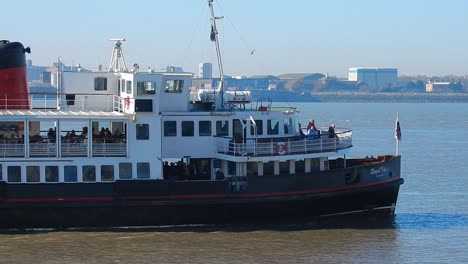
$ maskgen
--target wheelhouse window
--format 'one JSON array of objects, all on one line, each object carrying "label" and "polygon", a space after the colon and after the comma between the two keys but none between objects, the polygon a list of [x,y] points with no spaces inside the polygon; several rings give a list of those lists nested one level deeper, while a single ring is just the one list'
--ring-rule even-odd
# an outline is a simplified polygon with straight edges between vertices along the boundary
[{"label": "wheelhouse window", "polygon": [[136,139],[139,140],[149,140],[149,125],[147,124],[136,124]]},{"label": "wheelhouse window", "polygon": [[27,182],[40,182],[40,167],[38,166],[27,166],[26,169],[26,178]]},{"label": "wheelhouse window", "polygon": [[279,121],[277,120],[268,120],[267,123],[267,130],[268,135],[278,135],[279,131]]},{"label": "wheelhouse window", "polygon": [[225,136],[229,136],[229,122],[226,120],[222,121],[216,121],[216,136],[220,136],[218,137]]},{"label": "wheelhouse window", "polygon": [[113,181],[114,179],[114,166],[112,165],[102,165],[101,168],[101,181]]},{"label": "wheelhouse window", "polygon": [[132,179],[132,163],[119,163],[119,179]]},{"label": "wheelhouse window", "polygon": [[135,112],[153,112],[153,100],[151,99],[135,99]]},{"label": "wheelhouse window", "polygon": [[146,82],[137,82],[137,95],[146,95],[155,94],[155,84],[152,82],[148,81]]},{"label": "wheelhouse window", "polygon": [[107,78],[105,77],[96,77],[94,80],[94,89],[97,91],[106,91],[107,89]]},{"label": "wheelhouse window", "polygon": [[137,163],[137,178],[140,179],[149,179],[150,177],[150,163]]},{"label": "wheelhouse window", "polygon": [[7,170],[8,178],[8,182],[21,182],[21,167],[19,166],[8,166]]},{"label": "wheelhouse window", "polygon": [[258,134],[256,135],[263,135],[263,120],[255,120],[256,130],[256,131],[255,131],[255,127],[253,126],[251,126],[251,135],[255,135],[255,132]]},{"label": "wheelhouse window", "polygon": [[165,92],[168,93],[182,93],[183,89],[184,81],[182,80],[167,80],[165,86]]},{"label": "wheelhouse window", "polygon": [[292,134],[294,131],[293,125],[293,121],[290,117],[289,119],[284,119],[284,134]]},{"label": "wheelhouse window", "polygon": [[96,169],[94,165],[87,165],[82,167],[83,181],[86,182],[95,182],[96,180]]},{"label": "wheelhouse window", "polygon": [[211,136],[211,121],[199,121],[199,136]]},{"label": "wheelhouse window", "polygon": [[165,121],[164,124],[164,136],[177,136],[177,125],[176,121]]},{"label": "wheelhouse window", "polygon": [[132,81],[126,81],[126,92],[127,94],[131,94],[132,92]]},{"label": "wheelhouse window", "polygon": [[189,137],[194,136],[194,122],[192,121],[182,121],[182,136]]},{"label": "wheelhouse window", "polygon": [[64,181],[67,182],[77,182],[77,166],[64,166]]},{"label": "wheelhouse window", "polygon": [[125,93],[126,89],[125,91],[126,88],[126,84],[125,86],[126,82],[123,78],[120,83],[121,83],[120,88],[121,93]]},{"label": "wheelhouse window", "polygon": [[45,169],[45,178],[46,182],[58,182],[59,180],[59,171],[58,166],[46,166]]}]

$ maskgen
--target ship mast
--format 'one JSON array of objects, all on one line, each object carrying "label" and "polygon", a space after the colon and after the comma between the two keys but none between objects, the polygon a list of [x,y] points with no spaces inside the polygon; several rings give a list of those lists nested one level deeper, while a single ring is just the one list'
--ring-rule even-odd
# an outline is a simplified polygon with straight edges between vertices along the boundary
[{"label": "ship mast", "polygon": [[213,4],[213,0],[208,0],[208,4],[210,8],[211,12],[211,30],[210,39],[215,42],[219,70],[220,78],[220,83],[219,81],[217,92],[218,90],[215,106],[216,106],[216,110],[224,109],[223,93],[224,93],[223,89],[224,77],[222,60],[221,56],[221,52],[219,43],[217,26],[216,25],[216,21],[217,19],[221,19],[224,17],[216,17],[214,13]]},{"label": "ship mast", "polygon": [[114,46],[111,59],[109,66],[109,72],[125,72],[128,70],[127,67],[121,46],[122,46],[122,41],[126,40],[122,38],[114,38],[116,39],[111,39],[109,40],[114,41]]}]

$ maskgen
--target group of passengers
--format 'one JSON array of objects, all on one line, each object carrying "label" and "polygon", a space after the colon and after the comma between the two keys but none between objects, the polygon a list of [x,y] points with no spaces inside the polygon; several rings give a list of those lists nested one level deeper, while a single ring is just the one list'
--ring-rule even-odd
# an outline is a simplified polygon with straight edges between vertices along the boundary
[{"label": "group of passengers", "polygon": [[175,162],[171,162],[165,161],[163,164],[163,176],[165,180],[178,181],[204,180],[210,180],[209,168],[204,168],[200,169],[193,163],[187,164],[182,161]]},{"label": "group of passengers", "polygon": [[[314,120],[310,120],[308,125],[307,128],[307,136],[306,134],[307,139],[316,139],[321,137],[321,131],[317,129],[316,125]],[[325,131],[326,134],[328,134],[328,138],[338,138],[338,137],[335,132],[335,125],[333,124],[328,127],[328,131]]]}]

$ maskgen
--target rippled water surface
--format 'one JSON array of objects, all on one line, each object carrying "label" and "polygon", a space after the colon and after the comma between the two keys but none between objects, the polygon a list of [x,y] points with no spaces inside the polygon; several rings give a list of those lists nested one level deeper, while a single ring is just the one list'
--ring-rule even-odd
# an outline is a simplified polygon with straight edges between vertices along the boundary
[{"label": "rippled water surface", "polygon": [[62,231],[50,230],[4,231],[0,236],[0,263],[243,263],[449,263],[468,263],[468,104],[356,104],[334,103],[303,103],[294,105],[301,108],[302,124],[312,117],[319,126],[327,126],[332,123],[353,129],[354,150],[350,156],[375,155],[395,152],[394,125],[396,112],[399,112],[403,138],[399,147],[402,158],[402,175],[406,182],[401,186],[396,218],[386,223],[370,219],[351,223],[315,223],[280,226],[209,227],[153,229],[71,230]]}]

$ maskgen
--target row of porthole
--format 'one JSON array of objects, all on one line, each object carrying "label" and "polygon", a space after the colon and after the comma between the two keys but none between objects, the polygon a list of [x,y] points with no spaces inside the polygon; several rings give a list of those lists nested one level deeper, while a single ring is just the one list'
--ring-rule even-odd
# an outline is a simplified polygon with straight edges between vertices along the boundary
[{"label": "row of porthole", "polygon": [[[39,166],[35,165],[22,166],[14,165],[6,166],[6,177],[3,177],[3,169],[0,163],[0,180],[9,182],[10,183],[56,183],[63,182],[67,183],[86,182],[111,182],[116,180],[114,165],[100,165],[100,177],[97,177],[98,174],[96,169],[97,165],[83,165],[81,171],[81,176],[78,172],[78,166],[74,165],[66,165],[62,167],[54,165]],[[132,167],[132,163],[119,163],[118,179],[127,180],[133,179]],[[141,163],[136,163],[137,168],[136,179],[150,179],[150,163],[143,162]],[[21,173],[23,169],[25,169],[25,174]],[[64,177],[59,177],[61,173]]]}]

